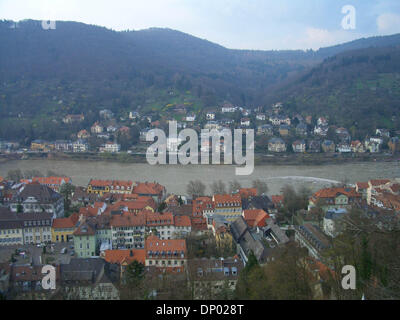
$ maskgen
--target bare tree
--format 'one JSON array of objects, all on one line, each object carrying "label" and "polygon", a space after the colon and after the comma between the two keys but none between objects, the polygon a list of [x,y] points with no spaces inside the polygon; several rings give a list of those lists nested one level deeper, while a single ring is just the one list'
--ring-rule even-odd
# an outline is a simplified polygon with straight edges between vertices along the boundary
[{"label": "bare tree", "polygon": [[267,183],[259,179],[255,179],[257,180],[253,180],[252,185],[252,187],[257,189],[257,193],[258,195],[262,195],[267,193],[269,189]]},{"label": "bare tree", "polygon": [[231,194],[236,192],[241,188],[241,184],[236,180],[234,180],[229,182],[229,193],[231,193]]},{"label": "bare tree", "polygon": [[210,187],[213,194],[225,194],[226,192],[226,187],[224,183],[220,180],[218,181],[216,181],[211,184]]},{"label": "bare tree", "polygon": [[189,182],[186,188],[187,194],[193,198],[194,198],[197,196],[201,196],[205,195],[206,186],[199,180],[194,180],[196,181],[189,181]]}]

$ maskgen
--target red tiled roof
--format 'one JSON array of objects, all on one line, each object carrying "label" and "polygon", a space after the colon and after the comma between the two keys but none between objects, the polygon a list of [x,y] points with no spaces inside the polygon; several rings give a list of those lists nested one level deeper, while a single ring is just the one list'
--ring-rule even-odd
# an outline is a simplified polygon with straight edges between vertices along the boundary
[{"label": "red tiled roof", "polygon": [[244,210],[244,218],[249,227],[257,227],[255,226],[261,227],[265,227],[266,225],[266,219],[270,217],[269,216],[264,210],[260,209],[253,209],[249,210]]},{"label": "red tiled roof", "polygon": [[98,215],[99,209],[100,208],[95,208],[91,206],[87,206],[89,207],[84,207],[79,209],[79,215],[82,215],[86,217],[89,217]]},{"label": "red tiled roof", "polygon": [[122,263],[126,262],[129,264],[136,260],[144,265],[145,263],[145,257],[146,253],[145,249],[132,249],[128,250],[108,250],[104,251],[105,256],[104,257],[105,261],[112,264],[117,264],[121,265]]},{"label": "red tiled roof", "polygon": [[73,235],[78,236],[82,236],[95,235],[95,230],[92,226],[87,223],[83,223],[74,231]]},{"label": "red tiled roof", "polygon": [[149,201],[126,201],[122,202],[117,202],[122,206],[127,207],[129,211],[132,211],[143,210],[147,207],[149,207],[153,209],[155,209],[155,206],[149,203]]},{"label": "red tiled roof", "polygon": [[48,185],[60,185],[64,182],[65,183],[70,183],[71,181],[72,180],[68,177],[56,177],[52,176],[54,177],[34,177],[32,178],[32,182],[37,182],[41,184]]},{"label": "red tiled roof", "polygon": [[378,186],[386,184],[387,183],[391,181],[388,179],[376,179],[374,180],[370,180],[369,183],[373,186]]},{"label": "red tiled roof", "polygon": [[272,195],[271,197],[271,201],[275,204],[279,204],[283,202],[284,198],[283,195]]},{"label": "red tiled roof", "polygon": [[356,185],[359,189],[368,189],[369,185],[368,186],[368,182],[357,182]]},{"label": "red tiled roof", "polygon": [[239,193],[242,198],[247,198],[251,196],[257,196],[257,188],[241,188],[240,190],[239,188]]},{"label": "red tiled roof", "polygon": [[186,257],[186,240],[184,239],[176,239],[162,240],[157,237],[153,235],[152,235],[147,238],[145,242],[145,246],[146,252],[151,251],[155,252],[156,251],[176,251],[180,252],[183,251]]},{"label": "red tiled roof", "polygon": [[117,180],[113,180],[112,182],[112,186],[115,190],[118,187],[124,187],[125,189],[125,190],[129,188],[132,188],[133,184],[133,182],[131,181]]},{"label": "red tiled roof", "polygon": [[361,195],[357,193],[355,189],[353,188],[326,188],[318,191],[314,194],[315,199],[316,198],[333,198],[337,196],[339,194],[343,194],[349,197],[361,197]]},{"label": "red tiled roof", "polygon": [[213,203],[211,198],[207,197],[199,197],[194,200],[192,208],[192,214],[193,216],[202,215],[204,210],[209,210],[214,208],[214,203]]},{"label": "red tiled roof", "polygon": [[74,228],[79,218],[78,214],[74,213],[74,214],[67,218],[59,218],[53,219],[53,223],[52,226],[54,229],[67,228]]},{"label": "red tiled roof", "polygon": [[98,187],[102,187],[111,186],[112,182],[113,181],[107,180],[90,180],[89,185]]},{"label": "red tiled roof", "polygon": [[133,193],[139,194],[152,195],[158,195],[162,193],[164,191],[165,187],[157,183],[152,183],[147,182],[143,183],[137,183],[133,190]]},{"label": "red tiled roof", "polygon": [[146,218],[146,225],[150,226],[165,225],[173,225],[174,223],[174,218],[172,213],[168,212],[163,213],[147,211],[142,212],[145,214]]},{"label": "red tiled roof", "polygon": [[174,219],[174,223],[175,227],[190,227],[191,225],[191,220],[189,216],[175,216]]},{"label": "red tiled roof", "polygon": [[112,216],[110,224],[113,227],[141,226],[145,226],[146,224],[146,216],[144,215],[137,215],[125,212],[126,213],[124,213],[120,215],[116,215]]},{"label": "red tiled roof", "polygon": [[205,218],[201,216],[197,217],[193,217],[193,216],[191,217],[192,229],[198,231],[207,230],[207,222]]},{"label": "red tiled roof", "polygon": [[400,184],[394,184],[389,188],[393,191],[391,192],[398,193],[400,190]]},{"label": "red tiled roof", "polygon": [[234,203],[235,206],[241,206],[241,198],[239,194],[233,195],[226,194],[224,195],[214,195],[214,200],[215,204],[225,204],[225,203],[229,204]]}]

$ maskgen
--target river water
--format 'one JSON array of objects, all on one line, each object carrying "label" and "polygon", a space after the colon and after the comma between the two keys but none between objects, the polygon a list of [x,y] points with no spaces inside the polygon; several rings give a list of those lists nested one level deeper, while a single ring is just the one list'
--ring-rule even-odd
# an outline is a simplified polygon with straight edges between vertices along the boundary
[{"label": "river water", "polygon": [[166,186],[168,193],[185,194],[187,181],[199,179],[208,185],[215,181],[222,180],[226,183],[235,179],[241,183],[244,188],[250,186],[253,179],[261,179],[266,181],[269,187],[269,194],[277,194],[284,185],[289,184],[295,187],[306,185],[314,191],[319,189],[345,180],[349,183],[354,183],[358,181],[367,181],[371,179],[400,177],[400,167],[399,162],[374,162],[354,163],[335,165],[300,166],[292,165],[264,165],[256,166],[252,176],[235,176],[235,166],[214,165],[202,166],[165,165],[161,166],[152,166],[148,164],[105,162],[42,160],[20,160],[0,163],[0,176],[6,177],[8,171],[19,168],[23,171],[35,169],[45,174],[50,170],[71,177],[74,185],[86,186],[91,178],[106,179],[123,179],[136,181],[151,182],[156,181]]}]

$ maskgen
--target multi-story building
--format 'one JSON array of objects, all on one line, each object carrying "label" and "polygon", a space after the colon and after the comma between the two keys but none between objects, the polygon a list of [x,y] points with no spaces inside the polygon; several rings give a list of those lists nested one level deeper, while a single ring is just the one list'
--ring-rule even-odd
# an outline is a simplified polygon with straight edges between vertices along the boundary
[{"label": "multi-story building", "polygon": [[95,122],[91,128],[91,131],[93,134],[97,134],[102,133],[104,129],[103,126],[101,126],[97,121],[96,124]]},{"label": "multi-story building", "polygon": [[64,152],[68,152],[73,151],[73,145],[72,141],[62,140],[57,140],[56,142],[55,140],[54,146],[56,151]]},{"label": "multi-story building", "polygon": [[60,264],[60,293],[63,299],[72,300],[120,300],[119,292],[115,284],[119,282],[119,276],[120,274],[117,266],[109,264],[103,259],[99,258],[88,258],[84,259],[80,258],[72,258],[69,264]]},{"label": "multi-story building", "polygon": [[325,212],[329,210],[344,209],[350,209],[354,205],[360,203],[362,196],[357,192],[355,188],[326,188],[318,191],[310,198],[309,202],[308,211],[317,206],[319,206]]},{"label": "multi-story building", "polygon": [[112,142],[108,142],[106,143],[100,147],[100,152],[116,153],[120,152],[121,148],[121,145],[117,143]]},{"label": "multi-story building", "polygon": [[218,215],[222,216],[229,221],[233,221],[242,215],[242,202],[241,198],[239,194],[230,195],[226,194],[224,195],[214,195],[212,199],[214,203],[214,215]]},{"label": "multi-story building", "polygon": [[286,152],[287,147],[286,146],[285,142],[280,138],[273,137],[275,138],[270,139],[268,143],[268,151],[273,152]]},{"label": "multi-story building", "polygon": [[15,245],[21,245],[24,243],[23,232],[23,221],[18,219],[14,213],[5,208],[0,208],[0,246]]},{"label": "multi-story building", "polygon": [[295,241],[299,243],[303,247],[307,248],[310,256],[318,260],[323,261],[323,252],[331,247],[331,245],[329,241],[319,228],[318,226],[310,224],[303,224],[305,225],[295,227]]},{"label": "multi-story building", "polygon": [[35,213],[41,214],[42,213],[47,213],[51,214],[53,218],[59,218],[64,216],[64,200],[62,196],[58,193],[53,190],[48,186],[37,183],[32,183],[26,185],[21,188],[17,194],[15,194],[10,203],[10,208],[12,212]]},{"label": "multi-story building", "polygon": [[74,248],[76,257],[81,258],[88,258],[95,257],[96,255],[97,244],[96,239],[96,231],[94,226],[90,222],[86,221],[82,221],[77,227],[73,234]]},{"label": "multi-story building", "polygon": [[138,194],[140,196],[146,196],[151,197],[158,203],[159,203],[165,200],[166,195],[166,191],[165,187],[155,182],[153,183],[148,182],[140,183],[138,182],[134,188],[132,193]]},{"label": "multi-story building", "polygon": [[22,221],[23,225],[24,244],[35,244],[50,243],[52,239],[52,228],[51,230],[52,222],[53,215],[47,212],[39,213],[31,212],[29,213],[17,213],[18,219]]},{"label": "multi-story building", "polygon": [[217,298],[222,291],[228,289],[233,293],[235,289],[240,273],[244,266],[241,260],[233,258],[227,259],[222,258],[218,259],[192,259],[188,261],[188,277],[193,299],[210,299]]},{"label": "multi-story building", "polygon": [[71,183],[71,178],[67,177],[56,177],[52,176],[54,177],[34,177],[31,179],[33,183],[37,182],[38,183],[46,186],[57,192],[59,192],[62,185],[69,183]]},{"label": "multi-story building", "polygon": [[53,220],[52,225],[52,242],[56,243],[57,242],[68,242],[73,240],[73,234],[77,225],[79,217],[76,213],[66,218],[57,218]]},{"label": "multi-story building", "polygon": [[182,239],[162,240],[156,236],[152,235],[147,238],[145,243],[146,257],[145,262],[145,266],[154,267],[160,272],[182,273],[185,271],[187,264],[187,257],[186,240]]},{"label": "multi-story building", "polygon": [[304,153],[306,150],[306,144],[304,140],[297,140],[292,143],[293,152],[298,153]]},{"label": "multi-story building", "polygon": [[132,181],[117,180],[100,180],[90,179],[87,189],[87,193],[91,193],[98,194],[102,197],[105,193],[120,194],[131,194],[133,189],[134,185]]},{"label": "multi-story building", "polygon": [[124,212],[124,213],[113,215],[110,222],[111,227],[112,241],[112,249],[125,249],[138,248],[136,249],[144,248],[144,244],[146,228],[146,219],[145,215],[137,215]]},{"label": "multi-story building", "polygon": [[73,151],[74,153],[85,152],[89,151],[89,145],[86,140],[82,139],[78,139],[77,141],[73,142],[72,148],[73,146]]}]

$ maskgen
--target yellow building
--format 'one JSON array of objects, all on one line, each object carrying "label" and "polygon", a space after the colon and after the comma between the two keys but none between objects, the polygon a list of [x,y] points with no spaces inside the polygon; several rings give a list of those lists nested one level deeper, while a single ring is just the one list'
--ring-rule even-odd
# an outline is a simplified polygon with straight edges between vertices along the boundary
[{"label": "yellow building", "polygon": [[101,196],[105,193],[120,194],[132,194],[132,189],[133,191],[134,184],[132,181],[114,180],[113,181],[109,180],[90,180],[90,181],[87,188],[87,193],[91,193],[98,194]]},{"label": "yellow building", "polygon": [[100,194],[98,195],[103,196],[104,193],[109,193],[111,188],[112,182],[113,181],[103,180],[90,180],[90,181],[87,188],[87,193]]},{"label": "yellow building", "polygon": [[52,229],[52,241],[53,243],[60,242],[65,242],[72,241],[73,237],[73,232],[75,231],[75,227],[79,219],[78,214],[74,214],[67,218],[58,218],[53,220]]},{"label": "yellow building", "polygon": [[229,195],[228,193],[224,195],[213,195],[214,209],[214,214],[222,217],[226,219],[227,221],[232,222],[236,220],[237,218],[241,216],[242,212],[242,203],[240,194]]},{"label": "yellow building", "polygon": [[48,152],[55,149],[55,148],[54,144],[48,143],[44,141],[40,140],[35,140],[31,142],[31,150],[34,151],[44,152]]},{"label": "yellow building", "polygon": [[20,221],[2,221],[0,224],[0,246],[15,245],[22,245],[23,243],[23,235],[22,222]]}]

